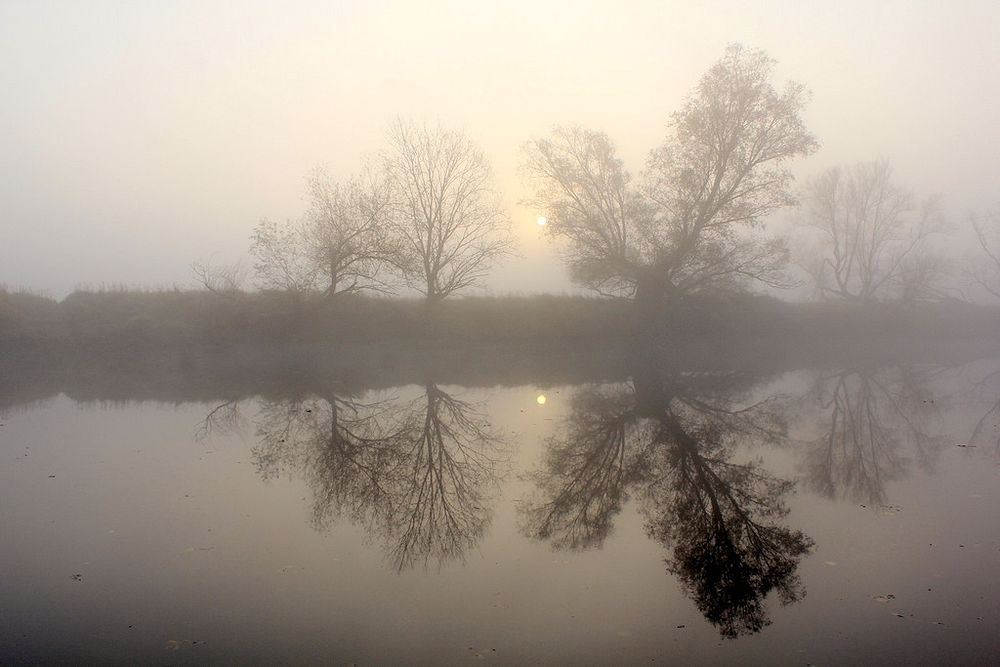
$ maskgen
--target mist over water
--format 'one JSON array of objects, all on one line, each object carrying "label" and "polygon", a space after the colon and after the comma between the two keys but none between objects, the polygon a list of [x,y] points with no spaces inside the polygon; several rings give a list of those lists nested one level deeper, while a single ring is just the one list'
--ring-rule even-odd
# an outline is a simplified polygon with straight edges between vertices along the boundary
[{"label": "mist over water", "polygon": [[997,621],[990,572],[1000,560],[1000,538],[992,518],[998,508],[997,358],[950,362],[932,354],[881,365],[845,358],[839,364],[789,369],[756,364],[729,371],[662,353],[602,376],[587,372],[569,384],[558,371],[524,370],[517,377],[493,362],[461,384],[439,384],[433,371],[421,382],[394,386],[391,376],[330,378],[321,387],[308,377],[260,379],[251,388],[180,371],[142,381],[142,370],[92,371],[88,380],[56,379],[48,391],[5,389],[1,436],[4,517],[3,646],[11,659],[276,660],[293,653],[308,659],[415,663],[483,658],[492,662],[619,660],[634,662],[667,655],[695,663],[745,662],[987,659],[1000,648],[988,627]]},{"label": "mist over water", "polygon": [[1000,5],[984,1],[951,6],[849,2],[823,7],[787,2],[443,3],[0,3],[0,455],[0,663],[591,664],[991,664],[999,661],[1000,478],[1000,96]]}]

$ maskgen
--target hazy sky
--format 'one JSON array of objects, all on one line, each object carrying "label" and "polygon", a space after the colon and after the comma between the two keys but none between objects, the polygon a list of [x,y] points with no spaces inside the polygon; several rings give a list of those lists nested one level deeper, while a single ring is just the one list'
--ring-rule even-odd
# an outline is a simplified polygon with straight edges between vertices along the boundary
[{"label": "hazy sky", "polygon": [[325,163],[334,176],[348,175],[381,146],[387,123],[397,114],[459,126],[488,151],[521,243],[521,255],[491,275],[489,286],[494,293],[568,290],[565,272],[535,224],[535,212],[516,205],[529,191],[517,170],[522,143],[544,135],[554,124],[575,123],[608,131],[633,170],[641,169],[646,152],[662,140],[670,114],[730,41],[764,49],[778,61],[777,76],[804,82],[814,93],[805,121],[823,144],[819,153],[794,167],[801,179],[833,164],[883,156],[893,159],[899,179],[920,193],[939,192],[953,219],[1000,201],[1000,2],[664,2],[356,2],[107,3],[0,0],[0,221],[0,284],[29,287],[60,298],[78,285],[169,286],[191,284],[190,262],[209,257],[225,262],[245,255],[250,232],[261,216],[283,219],[301,214],[304,177],[312,167]]}]

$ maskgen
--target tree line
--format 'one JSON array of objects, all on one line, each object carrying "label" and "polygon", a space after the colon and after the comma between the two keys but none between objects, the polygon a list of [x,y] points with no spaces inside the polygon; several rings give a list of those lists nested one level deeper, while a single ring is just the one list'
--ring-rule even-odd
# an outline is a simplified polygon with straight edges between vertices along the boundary
[{"label": "tree line", "polygon": [[[546,232],[556,239],[573,281],[602,295],[633,299],[643,312],[666,313],[691,294],[742,291],[754,285],[794,286],[787,271],[792,259],[787,238],[766,233],[763,220],[780,208],[801,203],[799,226],[812,230],[812,247],[797,253],[796,262],[822,298],[868,303],[892,299],[916,301],[952,297],[945,286],[950,266],[928,241],[948,229],[935,198],[920,200],[894,180],[890,163],[885,158],[824,171],[794,193],[790,164],[817,151],[819,142],[806,128],[801,116],[810,95],[803,85],[791,81],[779,90],[772,83],[774,61],[763,51],[732,44],[702,78],[670,120],[666,139],[649,153],[644,172],[633,178],[607,134],[575,126],[555,128],[550,135],[525,144],[523,169],[535,187],[529,203],[546,219]],[[388,131],[387,144],[361,175],[337,182],[318,169],[307,178],[307,209],[299,219],[280,223],[264,218],[252,233],[250,252],[258,288],[285,291],[297,299],[308,294],[330,297],[361,291],[388,293],[407,285],[433,304],[475,285],[514,248],[510,220],[502,206],[485,153],[463,133],[440,126],[397,119]],[[982,255],[965,270],[966,282],[1000,297],[1000,216],[996,212],[972,220]],[[195,274],[205,287],[220,294],[235,295],[244,277],[238,269],[195,264]]]}]

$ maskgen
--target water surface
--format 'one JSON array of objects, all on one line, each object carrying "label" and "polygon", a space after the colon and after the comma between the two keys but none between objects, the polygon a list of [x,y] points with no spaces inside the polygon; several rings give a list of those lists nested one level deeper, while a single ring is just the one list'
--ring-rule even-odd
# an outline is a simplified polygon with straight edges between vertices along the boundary
[{"label": "water surface", "polygon": [[169,400],[128,400],[129,388],[7,400],[0,424],[0,654],[5,662],[64,661],[191,663],[325,662],[334,664],[609,663],[678,662],[682,664],[983,663],[1000,660],[1000,587],[994,575],[1000,562],[1000,359],[963,363],[864,364],[764,371],[649,366],[615,378],[510,385],[411,383],[396,387],[330,383],[296,389],[294,379],[231,395],[199,384],[172,383]]}]

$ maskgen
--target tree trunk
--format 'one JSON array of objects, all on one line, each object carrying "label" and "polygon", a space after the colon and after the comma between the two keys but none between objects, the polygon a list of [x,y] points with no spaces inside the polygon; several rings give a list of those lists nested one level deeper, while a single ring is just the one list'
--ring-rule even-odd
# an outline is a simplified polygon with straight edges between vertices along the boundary
[{"label": "tree trunk", "polygon": [[656,369],[650,367],[647,363],[634,373],[632,379],[635,395],[635,415],[646,418],[659,418],[669,406],[673,397],[662,374]]}]

